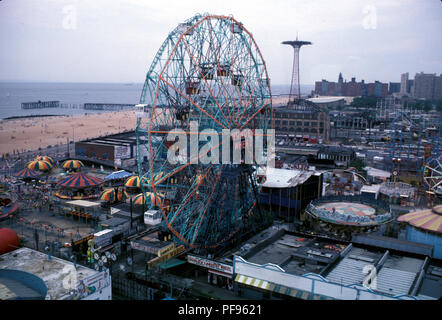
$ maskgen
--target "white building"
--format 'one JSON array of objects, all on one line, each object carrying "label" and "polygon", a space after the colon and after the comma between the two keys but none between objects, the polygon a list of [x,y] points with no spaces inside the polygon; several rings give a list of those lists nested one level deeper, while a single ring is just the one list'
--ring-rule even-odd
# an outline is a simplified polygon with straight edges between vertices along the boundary
[{"label": "white building", "polygon": [[[37,278],[42,279],[46,288],[44,288],[46,300],[112,300],[112,290],[111,277],[107,269],[100,272],[80,265],[74,265],[74,263],[37,251],[27,248],[21,248],[0,256],[0,273],[5,274],[11,274],[10,280],[0,276],[0,300],[6,297],[6,299],[17,299],[29,297],[28,291],[33,290],[33,283]],[[22,274],[27,275],[29,280],[15,276],[13,271]]]}]

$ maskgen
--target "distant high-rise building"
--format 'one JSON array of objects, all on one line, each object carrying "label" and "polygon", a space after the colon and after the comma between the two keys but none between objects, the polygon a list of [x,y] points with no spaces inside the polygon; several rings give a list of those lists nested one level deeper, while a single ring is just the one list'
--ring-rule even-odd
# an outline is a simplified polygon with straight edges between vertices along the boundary
[{"label": "distant high-rise building", "polygon": [[409,83],[409,74],[408,72],[401,75],[400,93],[403,94],[410,93],[409,88],[408,90],[409,86],[408,87]]},{"label": "distant high-rise building", "polygon": [[401,88],[401,83],[397,82],[390,82],[389,85],[388,93],[391,94],[400,92]]},{"label": "distant high-rise building", "polygon": [[341,96],[342,94],[343,77],[341,72],[339,73],[338,82],[336,88],[336,95]]},{"label": "distant high-rise building", "polygon": [[[426,74],[422,72],[421,73],[417,73],[415,76],[414,83],[414,90],[413,94],[415,98],[421,98],[430,100],[435,99],[435,88],[436,78],[439,78],[434,74]],[[440,95],[437,92],[436,96]]]},{"label": "distant high-rise building", "polygon": [[407,90],[406,92],[410,94],[412,93],[412,89],[414,85],[414,80],[408,80]]},{"label": "distant high-rise building", "polygon": [[442,100],[442,73],[440,76],[436,77],[435,76],[434,93],[433,99],[436,100]]},{"label": "distant high-rise building", "polygon": [[[333,96],[363,96],[386,97],[388,94],[388,84],[377,81],[374,83],[365,83],[364,79],[360,81],[362,82],[357,82],[355,77],[352,77],[351,82],[344,82],[341,72],[338,78],[338,82],[331,82],[324,80],[315,82],[315,94]],[[397,83],[397,90],[399,87],[399,83]]]}]

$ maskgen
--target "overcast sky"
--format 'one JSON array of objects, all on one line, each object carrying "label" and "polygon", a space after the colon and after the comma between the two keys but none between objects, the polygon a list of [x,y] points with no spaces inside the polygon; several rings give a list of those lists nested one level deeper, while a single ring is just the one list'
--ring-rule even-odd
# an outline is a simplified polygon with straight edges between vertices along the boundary
[{"label": "overcast sky", "polygon": [[275,0],[154,0],[1,0],[0,8],[0,81],[98,82],[143,82],[147,71],[160,45],[177,24],[199,13],[232,15],[252,33],[264,57],[273,84],[290,84],[293,52],[291,48],[280,44],[285,40],[294,40],[298,31],[300,40],[310,40],[314,45],[301,48],[301,84],[314,84],[315,80],[337,81],[339,71],[348,81],[353,77],[367,81],[400,82],[400,73],[409,72],[413,79],[415,72],[442,73],[442,3],[438,0]]}]

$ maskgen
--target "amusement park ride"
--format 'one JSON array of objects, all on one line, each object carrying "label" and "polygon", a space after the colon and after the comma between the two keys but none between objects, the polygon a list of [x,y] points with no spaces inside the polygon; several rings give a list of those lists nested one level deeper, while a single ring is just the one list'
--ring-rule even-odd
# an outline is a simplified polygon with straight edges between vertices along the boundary
[{"label": "amusement park ride", "polygon": [[423,177],[424,189],[418,191],[425,193],[428,198],[432,198],[435,195],[439,197],[442,196],[442,165],[441,146],[442,142],[441,129],[442,119],[439,119],[435,126],[428,127],[420,117],[412,119],[405,112],[399,112],[396,118],[392,121],[390,129],[391,137],[389,137],[389,153],[392,165],[391,170],[394,175],[398,175],[402,171],[408,174],[415,172],[417,177]]},{"label": "amusement park ride", "polygon": [[[270,82],[263,57],[251,33],[239,22],[230,16],[198,15],[177,26],[168,36],[157,53],[147,74],[138,108],[136,129],[138,154],[138,167],[143,193],[153,192],[158,201],[154,201],[151,210],[157,210],[162,213],[162,226],[173,234],[177,242],[183,244],[188,248],[199,248],[203,250],[218,249],[260,226],[262,213],[256,204],[262,180],[258,180],[256,173],[257,164],[226,164],[222,161],[205,164],[198,160],[203,156],[211,154],[220,144],[204,149],[208,141],[202,132],[206,129],[215,130],[220,136],[223,129],[262,129],[265,136],[271,126],[272,116],[272,106]],[[196,141],[199,152],[198,159],[188,157],[172,163],[168,158],[168,149],[174,142],[167,139],[168,135],[173,135],[184,132],[190,141],[189,150]],[[241,148],[243,156],[245,152],[243,141],[230,140],[229,149]],[[198,133],[193,129],[191,122],[198,122]],[[264,152],[268,149],[264,142]]]}]

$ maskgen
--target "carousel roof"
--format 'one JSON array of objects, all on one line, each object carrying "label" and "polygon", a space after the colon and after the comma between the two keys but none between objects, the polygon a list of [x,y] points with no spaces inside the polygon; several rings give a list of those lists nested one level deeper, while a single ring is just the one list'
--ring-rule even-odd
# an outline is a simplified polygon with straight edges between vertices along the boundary
[{"label": "carousel roof", "polygon": [[14,174],[14,176],[23,179],[32,179],[36,178],[41,175],[41,172],[27,168],[25,168]]},{"label": "carousel roof", "polygon": [[442,205],[433,207],[433,209],[429,209],[416,211],[400,216],[397,220],[400,222],[407,222],[411,225],[415,227],[440,234],[442,234]]},{"label": "carousel roof", "polygon": [[68,177],[58,183],[58,185],[63,187],[70,188],[83,188],[96,186],[101,184],[105,181],[102,179],[88,175],[82,172],[79,172]]}]

